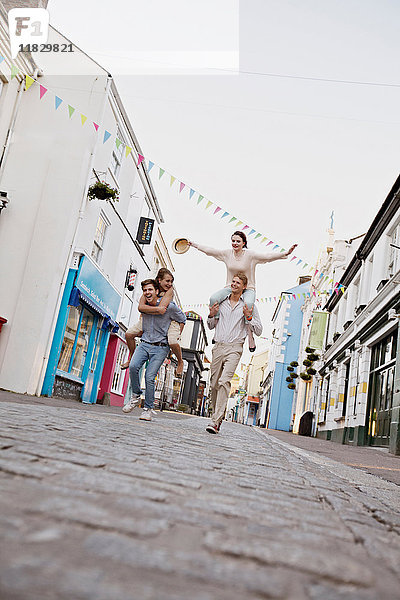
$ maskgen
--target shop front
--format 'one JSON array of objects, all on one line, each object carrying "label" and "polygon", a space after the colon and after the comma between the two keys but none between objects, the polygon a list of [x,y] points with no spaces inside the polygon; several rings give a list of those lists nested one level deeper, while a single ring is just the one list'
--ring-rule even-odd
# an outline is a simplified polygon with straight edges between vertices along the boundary
[{"label": "shop front", "polygon": [[87,256],[81,256],[77,263],[77,268],[71,268],[67,280],[60,308],[42,391],[42,395],[54,396],[79,400],[85,403],[96,403],[99,384],[111,332],[119,330],[116,322],[121,296]]}]

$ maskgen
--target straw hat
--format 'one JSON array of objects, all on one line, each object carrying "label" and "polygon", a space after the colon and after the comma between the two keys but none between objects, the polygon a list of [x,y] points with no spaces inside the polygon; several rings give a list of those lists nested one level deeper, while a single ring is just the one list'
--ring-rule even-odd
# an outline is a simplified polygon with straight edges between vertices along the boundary
[{"label": "straw hat", "polygon": [[190,247],[190,245],[188,239],[184,238],[178,238],[173,241],[172,245],[172,249],[175,253],[180,254],[187,252]]}]

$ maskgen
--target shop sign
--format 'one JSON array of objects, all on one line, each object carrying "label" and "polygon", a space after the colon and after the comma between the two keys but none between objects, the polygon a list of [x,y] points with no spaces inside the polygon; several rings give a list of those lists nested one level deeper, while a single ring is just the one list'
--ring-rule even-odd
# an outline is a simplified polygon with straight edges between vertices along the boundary
[{"label": "shop sign", "polygon": [[97,268],[85,255],[82,259],[80,270],[79,269],[75,286],[87,296],[100,310],[108,315],[115,321],[116,320],[121,298],[118,293]]},{"label": "shop sign", "polygon": [[139,244],[150,244],[151,242],[152,234],[154,226],[154,219],[146,218],[141,216],[139,223],[137,234],[136,238]]},{"label": "shop sign", "polygon": [[314,311],[313,314],[308,345],[315,349],[322,350],[324,341],[327,321],[328,313],[320,311]]}]

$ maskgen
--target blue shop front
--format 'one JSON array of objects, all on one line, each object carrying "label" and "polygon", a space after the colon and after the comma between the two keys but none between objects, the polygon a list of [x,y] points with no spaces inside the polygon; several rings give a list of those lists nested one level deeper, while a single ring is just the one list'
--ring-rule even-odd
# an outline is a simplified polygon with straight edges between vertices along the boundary
[{"label": "blue shop front", "polygon": [[109,340],[110,333],[119,329],[116,322],[121,296],[99,270],[92,260],[81,254],[76,266],[71,268],[68,275],[55,330],[42,390],[42,395],[74,399],[86,403],[95,403]]}]

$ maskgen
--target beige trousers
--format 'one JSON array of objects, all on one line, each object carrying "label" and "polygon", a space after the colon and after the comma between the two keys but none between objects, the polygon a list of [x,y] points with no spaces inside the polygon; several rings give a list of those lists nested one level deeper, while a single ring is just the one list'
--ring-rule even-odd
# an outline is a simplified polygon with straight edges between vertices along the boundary
[{"label": "beige trousers", "polygon": [[223,420],[231,387],[231,382],[243,351],[243,343],[238,343],[234,344],[217,342],[214,346],[212,352],[211,375],[211,394],[212,422],[218,426]]}]

